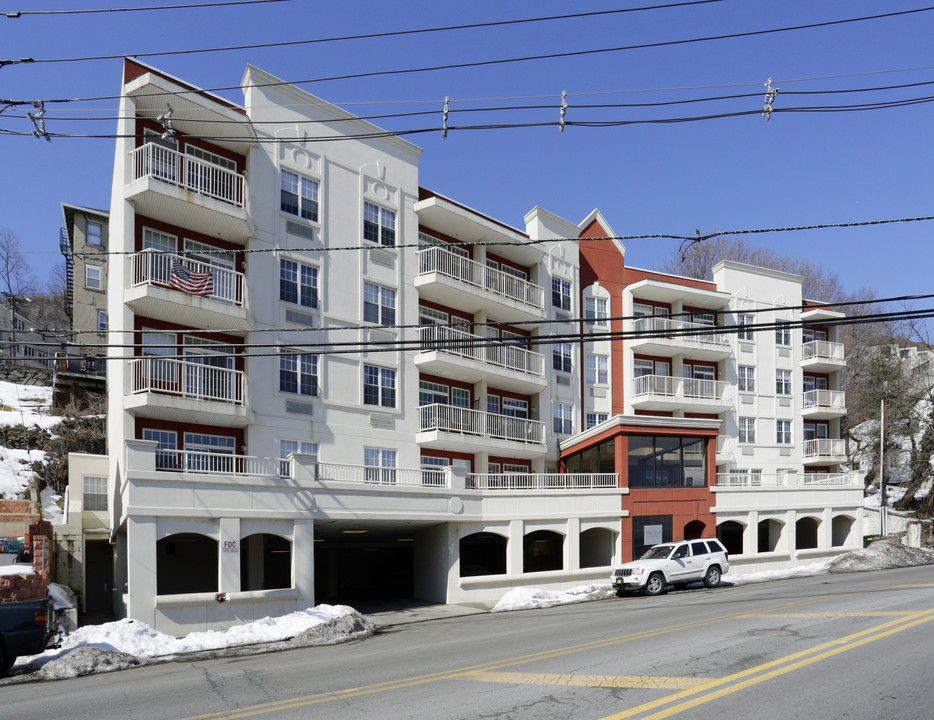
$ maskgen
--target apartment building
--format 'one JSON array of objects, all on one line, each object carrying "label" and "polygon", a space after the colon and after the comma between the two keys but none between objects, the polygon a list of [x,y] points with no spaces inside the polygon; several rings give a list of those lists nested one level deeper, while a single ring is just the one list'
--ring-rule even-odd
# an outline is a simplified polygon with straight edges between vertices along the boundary
[{"label": "apartment building", "polygon": [[[252,66],[245,71],[241,107],[136,61],[126,60],[110,212],[110,247],[117,254],[108,272],[108,500],[110,535],[116,547],[115,610],[172,634],[217,627],[326,602],[363,603],[389,595],[441,602],[493,602],[515,584],[562,588],[606,579],[610,567],[655,541],[721,533],[742,558],[777,563],[797,562],[804,519],[813,521],[813,552],[825,554],[856,543],[860,494],[834,454],[835,401],[839,366],[832,323],[802,331],[799,321],[833,319],[819,308],[800,314],[800,278],[722,262],[711,283],[627,268],[623,246],[598,210],[576,225],[536,206],[517,229],[419,185],[419,148]],[[751,342],[729,329],[746,309],[788,320],[788,344],[774,343],[760,327]],[[737,385],[748,344],[759,389]],[[804,404],[810,377],[817,393],[814,407]],[[846,502],[821,493],[827,485],[846,494]],[[763,526],[777,539],[763,550]]]}]

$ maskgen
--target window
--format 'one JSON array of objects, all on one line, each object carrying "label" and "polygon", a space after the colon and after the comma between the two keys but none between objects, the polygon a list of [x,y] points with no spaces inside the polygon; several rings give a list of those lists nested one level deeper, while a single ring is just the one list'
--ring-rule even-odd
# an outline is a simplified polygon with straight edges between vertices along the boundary
[{"label": "window", "polygon": [[738,441],[741,443],[755,443],[755,418],[746,418],[740,417],[738,420]]},{"label": "window", "polygon": [[99,223],[89,221],[87,222],[86,237],[86,242],[89,244],[98,245],[98,246],[102,245],[102,225]]},{"label": "window", "polygon": [[500,414],[501,410],[501,400],[499,396],[495,395],[487,394],[487,412],[494,414]]},{"label": "window", "polygon": [[565,372],[571,372],[571,347],[570,343],[553,343],[553,369]]},{"label": "window", "polygon": [[791,444],[792,441],[791,436],[792,430],[791,428],[792,424],[791,420],[780,420],[782,419],[776,421],[776,442],[779,444]]},{"label": "window", "polygon": [[739,329],[737,335],[739,340],[752,341],[753,339],[753,332],[751,329],[754,319],[752,315],[746,314],[738,315],[738,321]]},{"label": "window", "polygon": [[586,429],[589,429],[604,422],[608,419],[608,413],[594,413],[588,412],[586,415]]},{"label": "window", "polygon": [[433,404],[438,404],[447,405],[449,389],[446,385],[425,381],[419,381],[419,406],[423,406]]},{"label": "window", "polygon": [[570,282],[560,278],[552,277],[552,306],[558,309],[568,311],[570,310]]},{"label": "window", "polygon": [[755,368],[751,366],[742,366],[738,366],[738,390],[741,392],[755,392]]},{"label": "window", "polygon": [[829,436],[829,429],[827,424],[823,423],[804,423],[803,428],[803,439],[806,441],[817,439],[827,439]]},{"label": "window", "polygon": [[707,486],[706,450],[708,441],[704,438],[669,436],[649,436],[631,435],[629,439],[628,459],[629,481],[629,488],[669,488],[702,487]]},{"label": "window", "polygon": [[788,346],[791,344],[790,333],[790,323],[784,322],[776,322],[775,339],[776,345]]},{"label": "window", "polygon": [[588,355],[586,358],[586,364],[585,379],[588,384],[606,384],[608,381],[608,375],[607,368],[608,358],[604,355]]},{"label": "window", "polygon": [[13,321],[13,329],[18,331],[22,331],[26,330],[26,322],[22,318],[18,316],[14,316]]},{"label": "window", "polygon": [[646,359],[635,358],[633,363],[634,373],[634,377],[650,376],[654,374],[654,363],[652,360]]},{"label": "window", "polygon": [[451,393],[451,404],[456,407],[466,408],[470,408],[470,391],[462,388],[452,388]]},{"label": "window", "polygon": [[156,458],[156,470],[169,470],[178,469],[180,465],[177,449],[177,436],[175,432],[150,429],[143,429],[143,440],[157,441]]},{"label": "window", "polygon": [[508,265],[502,264],[501,269],[503,273],[524,281],[528,281],[528,274],[526,271],[518,269]]},{"label": "window", "polygon": [[280,475],[288,478],[291,474],[291,463],[289,459],[289,454],[304,454],[318,456],[318,442],[279,439],[279,445]]},{"label": "window", "polygon": [[396,371],[393,369],[364,365],[364,404],[395,408],[395,391]]},{"label": "window", "polygon": [[781,395],[791,395],[791,370],[776,370],[776,394]]},{"label": "window", "polygon": [[279,294],[280,300],[312,308],[318,308],[318,268],[303,264],[287,259],[280,259],[280,271]]},{"label": "window", "polygon": [[292,393],[309,396],[318,396],[318,355],[309,353],[297,354],[280,348],[279,365],[279,390],[283,392]]},{"label": "window", "polygon": [[562,403],[553,403],[553,418],[554,432],[562,434],[572,434],[572,425],[573,405]]},{"label": "window", "polygon": [[607,306],[606,299],[600,298],[587,297],[585,300],[585,318],[590,322],[587,324],[605,324],[607,316]]},{"label": "window", "polygon": [[99,332],[105,332],[107,329],[107,312],[103,310],[98,310],[97,323],[97,328]]},{"label": "window", "polygon": [[83,491],[83,510],[88,511],[108,511],[107,496],[107,477],[96,477],[86,476],[82,479],[84,484]]},{"label": "window", "polygon": [[186,461],[185,466],[188,471],[215,472],[223,472],[228,473],[234,470],[233,456],[236,449],[236,438],[229,436],[224,436],[185,432],[184,437],[184,445]]},{"label": "window", "polygon": [[524,400],[520,400],[511,398],[502,398],[502,414],[505,416],[528,419],[528,402]]},{"label": "window", "polygon": [[695,312],[691,314],[691,321],[694,323],[709,326],[715,326],[716,324],[715,314],[711,312]]},{"label": "window", "polygon": [[318,182],[286,170],[281,170],[281,181],[280,207],[282,211],[316,222],[318,221]]},{"label": "window", "polygon": [[384,448],[364,448],[365,482],[396,483],[396,451]]},{"label": "window", "polygon": [[85,267],[86,272],[85,285],[86,288],[99,290],[102,289],[101,276],[101,268],[102,267],[88,264]]},{"label": "window", "polygon": [[364,224],[363,235],[364,239],[385,246],[395,246],[395,224],[396,216],[395,212],[365,201],[364,206]]},{"label": "window", "polygon": [[444,469],[451,464],[446,458],[422,455],[420,457],[420,468],[422,471],[422,485],[443,487],[445,483],[444,478]]},{"label": "window", "polygon": [[366,282],[364,282],[364,321],[387,326],[395,325],[395,302],[396,290]]}]

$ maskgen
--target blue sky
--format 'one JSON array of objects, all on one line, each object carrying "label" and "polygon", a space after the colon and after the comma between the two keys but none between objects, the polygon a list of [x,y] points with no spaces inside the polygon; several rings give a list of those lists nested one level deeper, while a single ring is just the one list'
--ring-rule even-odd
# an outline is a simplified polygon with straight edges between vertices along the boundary
[{"label": "blue sky", "polygon": [[[597,206],[618,235],[709,232],[933,215],[931,145],[934,105],[926,103],[893,109],[815,113],[775,113],[768,122],[757,114],[695,122],[598,127],[490,129],[414,135],[407,138],[424,149],[420,163],[421,184],[516,227],[536,204],[577,223]],[[780,89],[775,108],[855,103],[934,96],[934,85],[863,93],[792,95],[792,91],[843,90],[934,81],[934,68],[895,72],[934,64],[930,51],[934,10],[906,16],[751,37],[482,67],[309,83],[302,87],[359,115],[434,110],[435,115],[375,121],[389,130],[439,126],[444,96],[452,98],[450,124],[557,121],[562,90],[569,95],[568,121],[677,117],[761,109],[767,78]],[[146,62],[205,89],[238,84],[248,62],[290,82],[355,73],[633,45],[783,27],[926,7],[921,1],[726,0],[699,5],[502,27],[265,49],[144,58]],[[555,2],[551,0],[456,3],[317,2],[296,0],[252,6],[88,15],[0,17],[0,59],[51,59],[276,42],[635,7],[661,2]],[[108,208],[114,145],[113,139],[16,137],[0,136],[3,177],[0,199],[0,225],[16,232],[40,281],[57,261],[62,202]],[[839,273],[848,289],[871,286],[879,297],[929,292],[934,221],[872,227],[760,235],[754,241],[812,260]],[[121,60],[20,64],[0,68],[0,99],[96,98],[119,92]],[[46,128],[52,133],[113,134],[115,100],[48,105]],[[627,265],[648,268],[661,266],[677,251],[677,240],[627,240]],[[652,108],[582,108],[583,104],[661,102],[748,93],[753,97]],[[101,0],[10,1],[3,10],[101,8]],[[0,130],[30,132],[32,125],[19,105],[0,114]],[[548,105],[543,110],[460,114],[470,98],[475,106]],[[121,0],[120,6],[162,4],[143,0]],[[242,103],[240,91],[222,91],[223,96]]]}]

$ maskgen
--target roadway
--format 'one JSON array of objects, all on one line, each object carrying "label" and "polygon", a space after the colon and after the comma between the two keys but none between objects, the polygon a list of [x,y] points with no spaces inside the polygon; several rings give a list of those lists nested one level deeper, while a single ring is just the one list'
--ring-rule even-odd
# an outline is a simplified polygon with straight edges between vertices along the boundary
[{"label": "roadway", "polygon": [[929,676],[929,649],[934,646],[934,567],[926,566],[864,573],[819,576],[742,586],[676,591],[655,598],[628,597],[539,610],[448,617],[384,627],[371,638],[337,645],[250,656],[175,662],[63,681],[0,686],[1,716],[23,720],[64,716],[72,720],[97,720],[102,716],[156,720],[215,720],[239,718],[325,718],[333,720],[495,718],[597,720],[679,718],[848,718],[931,718],[934,692]]}]

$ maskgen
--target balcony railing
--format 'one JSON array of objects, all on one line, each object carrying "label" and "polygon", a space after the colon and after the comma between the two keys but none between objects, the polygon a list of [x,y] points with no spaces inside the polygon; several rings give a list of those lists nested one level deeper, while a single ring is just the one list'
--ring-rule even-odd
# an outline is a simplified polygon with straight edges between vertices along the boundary
[{"label": "balcony railing", "polygon": [[801,486],[831,486],[862,487],[862,475],[851,473],[789,473],[767,474],[748,471],[717,474],[717,487],[748,487],[752,488],[767,487],[774,487],[787,488]]},{"label": "balcony railing", "polygon": [[420,431],[439,431],[492,438],[525,443],[540,444],[544,443],[544,424],[541,422],[454,406],[438,404],[431,404],[419,407]]},{"label": "balcony railing", "polygon": [[540,310],[544,308],[544,291],[542,287],[438,247],[432,247],[419,250],[419,275],[435,272],[491,293],[497,294],[523,304],[532,306]]},{"label": "balcony railing", "polygon": [[327,463],[318,463],[316,467],[316,480],[363,484],[375,484],[414,487],[448,487],[449,483],[445,471],[441,470],[413,469],[385,467],[360,466],[356,465]]},{"label": "balcony railing", "polygon": [[844,345],[840,343],[814,340],[804,343],[802,347],[802,360],[816,359],[820,359],[840,362],[844,362]]},{"label": "balcony railing", "polygon": [[510,473],[498,474],[469,474],[467,478],[467,487],[473,489],[502,489],[511,490],[515,489],[530,490],[613,488],[618,487],[618,473],[598,473],[564,474],[550,473],[540,474]]},{"label": "balcony railing", "polygon": [[[198,261],[182,256],[150,249],[131,255],[132,263],[130,281],[133,287],[144,285],[155,285],[179,289],[183,286],[177,269],[173,276],[173,265],[178,264],[191,273],[211,274],[210,292],[202,295],[208,298],[239,307],[244,305],[244,275],[233,270]],[[178,285],[173,284],[173,277]]]},{"label": "balcony railing", "polygon": [[803,457],[807,458],[823,456],[844,456],[844,443],[843,439],[811,439],[804,441],[803,452]]},{"label": "balcony railing", "polygon": [[133,174],[133,181],[148,177],[172,184],[185,190],[209,197],[242,208],[244,204],[244,193],[245,181],[243,176],[227,169],[154,143],[148,143],[131,151]]},{"label": "balcony railing", "polygon": [[217,367],[199,362],[155,357],[143,357],[131,361],[132,394],[150,392],[208,401],[239,405],[244,405],[244,373],[241,371]]},{"label": "balcony railing", "polygon": [[731,384],[727,382],[703,379],[655,375],[646,375],[634,378],[634,397],[649,395],[664,396],[674,398],[683,398],[724,401],[729,402]]},{"label": "balcony railing", "polygon": [[675,341],[679,343],[729,348],[729,336],[725,333],[716,331],[716,327],[700,323],[695,323],[658,316],[637,318],[633,323],[633,329],[635,333],[643,333],[653,337]]},{"label": "balcony railing", "polygon": [[803,407],[805,410],[822,408],[836,411],[845,412],[845,395],[844,391],[822,390],[811,390],[803,393]]},{"label": "balcony railing", "polygon": [[420,328],[421,350],[426,351],[436,351],[460,357],[467,358],[509,370],[538,377],[544,377],[544,359],[541,354],[510,344],[488,345],[493,342],[506,343],[512,342],[485,338],[453,328],[439,325],[429,325]]},{"label": "balcony railing", "polygon": [[276,477],[280,475],[280,460],[276,459],[194,450],[181,450],[160,449],[156,451],[156,470],[178,472],[188,474],[216,474],[246,476]]}]

